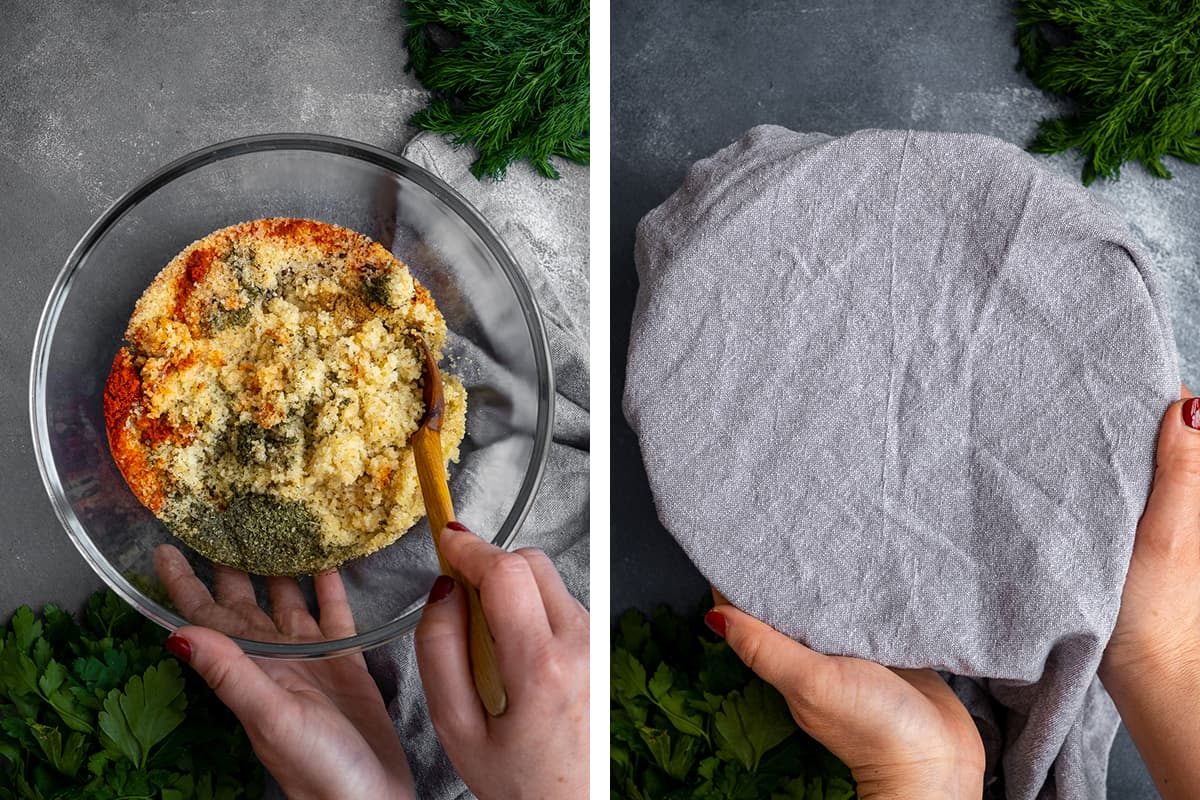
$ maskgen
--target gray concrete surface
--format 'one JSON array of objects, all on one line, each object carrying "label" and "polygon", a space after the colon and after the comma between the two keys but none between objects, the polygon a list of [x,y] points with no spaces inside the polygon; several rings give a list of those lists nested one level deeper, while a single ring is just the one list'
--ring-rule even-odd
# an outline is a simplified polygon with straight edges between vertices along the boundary
[{"label": "gray concrete surface", "polygon": [[28,371],[36,323],[52,283],[76,240],[110,202],[158,166],[198,148],[241,135],[285,131],[305,131],[350,137],[397,152],[418,132],[407,123],[426,95],[413,76],[406,73],[399,2],[372,0],[350,4],[216,0],[98,4],[68,0],[4,2],[0,16],[0,345],[0,569],[0,615],[22,602],[36,606],[52,600],[73,609],[100,583],[66,537],[54,514],[35,465],[28,419]]},{"label": "gray concrete surface", "polygon": [[[665,0],[653,3],[619,0],[612,5],[612,184],[611,207],[612,351],[612,494],[613,612],[665,603],[690,613],[706,584],[657,521],[635,440],[620,412],[628,332],[637,286],[632,253],[636,221],[677,188],[688,165],[730,143],[753,124],[776,123],[798,130],[840,134],[863,128],[910,128],[988,133],[1018,144],[1027,144],[1039,119],[1059,107],[1018,72],[1011,3],[1000,0],[817,3],[765,0],[723,5],[697,0]],[[1198,379],[1200,286],[1196,265],[1200,236],[1193,223],[1200,211],[1200,169],[1171,162],[1177,178],[1168,182],[1152,180],[1139,166],[1126,166],[1121,182],[1096,185],[1093,190],[1116,204],[1142,239],[1161,272],[1173,309],[1185,380]],[[1133,800],[1158,796],[1124,730],[1120,731],[1110,762],[1108,797]],[[1074,156],[1046,158],[1049,167],[1077,176],[1081,164]]]}]

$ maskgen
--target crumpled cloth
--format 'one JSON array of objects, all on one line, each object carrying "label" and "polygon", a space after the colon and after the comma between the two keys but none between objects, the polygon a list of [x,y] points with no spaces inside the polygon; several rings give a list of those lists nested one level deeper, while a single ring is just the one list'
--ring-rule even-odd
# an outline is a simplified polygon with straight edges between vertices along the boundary
[{"label": "crumpled cloth", "polygon": [[763,126],[691,168],[680,189],[639,223],[635,252],[640,285],[628,358],[624,412],[638,436],[660,519],[707,578],[736,605],[818,651],[952,673],[951,683],[975,717],[989,753],[988,796],[1069,800],[1102,797],[1117,714],[1094,675],[1116,618],[1136,525],[1148,493],[1160,418],[1180,387],[1169,315],[1152,270],[1116,212],[1014,146],[982,135],[867,130],[838,138]]},{"label": "crumpled cloth", "polygon": [[[442,178],[467,199],[495,229],[512,253],[530,284],[546,324],[556,389],[553,438],[541,485],[512,547],[539,547],[550,556],[572,594],[587,606],[589,599],[589,378],[588,321],[588,168],[572,164],[558,164],[563,178],[555,182],[539,177],[525,163],[512,166],[503,182],[478,182],[468,171],[474,154],[468,149],[455,149],[438,137],[423,133],[408,143],[403,156]],[[399,640],[366,653],[367,663],[381,690],[414,774],[418,796],[425,800],[445,800],[474,797],[452,767],[432,728],[410,635]],[[470,509],[471,498],[456,497],[456,510],[463,519],[478,518]]]}]

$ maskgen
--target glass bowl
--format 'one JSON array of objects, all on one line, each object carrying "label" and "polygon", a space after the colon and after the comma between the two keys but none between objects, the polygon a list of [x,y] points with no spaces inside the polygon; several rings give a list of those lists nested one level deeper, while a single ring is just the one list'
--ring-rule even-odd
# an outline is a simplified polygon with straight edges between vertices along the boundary
[{"label": "glass bowl", "polygon": [[[247,220],[275,216],[309,218],[340,225],[370,236],[391,250],[430,291],[447,321],[449,335],[442,368],[458,375],[468,390],[467,432],[458,465],[450,465],[450,488],[459,518],[474,531],[491,534],[494,545],[508,547],[526,516],[540,480],[550,443],[554,392],[547,342],[540,314],[526,279],[496,233],[462,197],[434,175],[397,156],[357,142],[319,135],[286,134],[242,138],[197,151],[151,174],[103,213],[74,248],[51,290],[38,327],[32,359],[30,398],[34,445],[41,474],[58,517],[82,555],[109,586],[147,617],[171,630],[188,623],[169,604],[153,570],[152,553],[158,544],[171,541],[185,553],[199,577],[212,589],[212,565],[177,539],[132,495],[110,455],[103,419],[103,386],[136,300],[168,261],[185,246],[215,230]],[[324,642],[269,642],[237,638],[246,653],[266,658],[317,658],[358,651],[392,641],[414,627],[439,567],[425,520],[391,545],[341,568],[358,635]],[[253,578],[261,607],[269,609],[264,579]],[[313,604],[310,579],[300,581]]]}]

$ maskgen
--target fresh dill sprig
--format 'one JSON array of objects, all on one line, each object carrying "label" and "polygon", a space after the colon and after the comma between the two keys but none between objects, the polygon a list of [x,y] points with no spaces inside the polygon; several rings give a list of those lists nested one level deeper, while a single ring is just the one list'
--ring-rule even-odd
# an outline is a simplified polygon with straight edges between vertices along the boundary
[{"label": "fresh dill sprig", "polygon": [[1089,185],[1097,176],[1116,180],[1123,162],[1137,159],[1157,178],[1172,177],[1160,159],[1166,154],[1193,163],[1200,162],[1200,4],[1192,0],[1019,0],[1017,7],[1020,64],[1039,88],[1074,100],[1074,112],[1060,118],[1043,120],[1029,150],[1050,154],[1076,148],[1085,156],[1082,181]]},{"label": "fresh dill sprig", "polygon": [[470,168],[476,177],[502,178],[511,163],[527,157],[538,172],[549,179],[560,177],[550,160],[553,156],[584,164],[589,160],[589,4],[578,0],[408,0],[406,13],[409,66],[433,96],[428,106],[413,117],[414,125],[449,136],[455,146],[474,146],[480,155]]}]

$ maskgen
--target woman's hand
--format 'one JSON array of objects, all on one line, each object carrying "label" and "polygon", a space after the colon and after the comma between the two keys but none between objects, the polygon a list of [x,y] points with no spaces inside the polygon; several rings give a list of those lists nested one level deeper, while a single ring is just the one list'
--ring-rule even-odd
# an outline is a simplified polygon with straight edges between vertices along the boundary
[{"label": "woman's hand", "polygon": [[467,606],[464,590],[445,575],[436,580],[416,634],[417,659],[434,727],[455,769],[480,800],[569,800],[588,797],[588,668],[589,622],[587,610],[569,594],[548,556],[537,550],[503,551],[478,538],[454,522],[441,535],[442,548],[448,562],[479,590],[482,608],[494,637],[499,668],[509,699],[508,710],[498,718],[487,715],[474,687],[468,659]]},{"label": "woman's hand", "polygon": [[[1105,653],[1101,672],[1106,681],[1118,681],[1124,674],[1132,678],[1147,671],[1154,673],[1193,670],[1200,679],[1200,432],[1188,422],[1200,426],[1200,400],[1184,399],[1171,405],[1163,417],[1156,456],[1156,468],[1151,494],[1139,523],[1116,626]],[[1185,397],[1192,398],[1185,388]]]},{"label": "woman's hand", "polygon": [[1200,429],[1200,401],[1183,387],[1183,399],[1167,408],[1160,430],[1152,490],[1138,527],[1116,626],[1101,663],[1100,677],[1115,703],[1163,798],[1193,797],[1200,782],[1200,763],[1194,756],[1200,749]]},{"label": "woman's hand", "polygon": [[797,724],[844,762],[852,771],[861,798],[887,798],[891,800],[957,798],[976,800],[982,795],[985,755],[978,731],[968,712],[939,675],[934,671],[890,669],[864,659],[822,656],[718,598],[719,603],[704,619],[717,632],[755,673],[781,691]]},{"label": "woman's hand", "polygon": [[289,578],[268,578],[272,616],[259,609],[247,574],[227,567],[214,566],[215,600],[176,547],[161,545],[155,552],[155,567],[172,600],[183,616],[200,627],[182,627],[166,641],[168,650],[190,663],[241,721],[257,755],[289,798],[412,798],[416,796],[406,758],[377,687],[368,672],[363,657],[358,654],[317,661],[251,661],[231,639],[214,629],[262,641],[316,641],[349,637],[356,632],[340,577],[335,571],[313,577],[321,614],[315,621],[296,582]]}]

